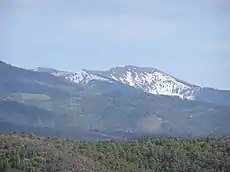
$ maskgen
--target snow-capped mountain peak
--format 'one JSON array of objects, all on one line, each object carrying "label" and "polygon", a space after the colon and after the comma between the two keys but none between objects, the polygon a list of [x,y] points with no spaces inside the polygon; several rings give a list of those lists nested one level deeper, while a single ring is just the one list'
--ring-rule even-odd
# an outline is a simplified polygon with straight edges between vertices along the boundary
[{"label": "snow-capped mountain peak", "polygon": [[99,72],[101,75],[109,77],[115,80],[136,88],[142,89],[143,91],[148,92],[152,94],[161,95],[178,96],[184,99],[188,99],[193,100],[199,88],[198,86],[194,86],[188,83],[186,83],[175,78],[170,75],[160,71],[160,70],[153,68],[142,68],[134,66],[126,66],[124,67],[119,67],[111,69],[107,71],[101,72]]},{"label": "snow-capped mountain peak", "polygon": [[95,80],[99,80],[111,82],[111,81],[105,78],[88,72],[84,70],[77,70],[79,71],[71,72],[62,72],[55,74],[58,76],[63,76],[68,80],[75,83],[88,84],[90,81]]},{"label": "snow-capped mountain peak", "polygon": [[109,82],[113,82],[101,76],[96,75],[87,71],[83,69],[75,70],[74,72],[64,71],[59,71],[54,69],[48,68],[43,68],[39,67],[39,68],[34,69],[34,71],[39,72],[44,72],[51,73],[51,74],[56,76],[63,77],[69,81],[78,84],[88,84],[90,81],[95,80],[100,80]]},{"label": "snow-capped mountain peak", "polygon": [[[188,83],[179,80],[170,75],[160,71],[154,68],[145,68],[128,65],[124,67],[118,67],[105,71],[78,70],[73,72],[67,72],[51,70],[50,69],[47,71],[53,71],[52,74],[58,76],[63,77],[68,80],[75,83],[82,84],[87,84],[93,80],[105,81],[107,82],[114,83],[114,81],[122,83],[142,90],[149,93],[157,95],[162,95],[177,96],[184,99],[194,100],[200,88],[200,87],[192,85]],[[43,67],[42,72],[46,71]],[[38,71],[40,70],[35,70]]]}]

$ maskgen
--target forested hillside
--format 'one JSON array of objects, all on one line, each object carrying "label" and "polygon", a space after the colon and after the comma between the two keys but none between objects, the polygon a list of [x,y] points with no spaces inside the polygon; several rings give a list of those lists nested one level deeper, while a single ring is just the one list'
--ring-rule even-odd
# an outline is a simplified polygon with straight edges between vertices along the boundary
[{"label": "forested hillside", "polygon": [[55,171],[74,171],[113,172],[146,172],[154,171],[158,172],[162,171],[183,172],[230,172],[230,139],[226,138],[220,139],[211,138],[197,139],[175,138],[165,138],[161,137],[143,138],[126,141],[100,141],[96,142],[80,141],[77,142],[65,139],[46,138],[22,133],[0,133],[0,164],[1,168],[10,168],[21,170],[26,172]]}]

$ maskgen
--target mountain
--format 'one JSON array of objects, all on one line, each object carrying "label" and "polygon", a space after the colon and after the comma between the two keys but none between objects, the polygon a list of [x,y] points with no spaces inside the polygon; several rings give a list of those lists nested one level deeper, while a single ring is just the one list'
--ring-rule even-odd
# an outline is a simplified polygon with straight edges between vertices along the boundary
[{"label": "mountain", "polygon": [[83,69],[72,72],[63,71],[59,71],[55,69],[47,68],[37,67],[39,68],[34,69],[33,71],[44,73],[49,73],[55,76],[58,76],[70,81],[74,83],[81,84],[87,84],[89,83],[93,80],[98,80],[110,82],[114,83],[113,82],[111,78],[107,78],[103,76],[98,75]]},{"label": "mountain", "polygon": [[212,103],[220,105],[230,105],[230,90],[219,90],[211,88],[205,88],[185,82],[174,77],[157,69],[153,68],[143,68],[129,65],[124,67],[118,67],[103,71],[80,70],[73,72],[66,72],[60,71],[53,69],[46,69],[46,70],[39,68],[35,69],[35,71],[40,72],[48,72],[56,76],[59,76],[68,80],[73,83],[84,84],[95,86],[95,81],[106,82],[116,84],[121,83],[135,88],[143,91],[149,93],[156,95],[162,95],[175,96],[179,97],[183,99],[193,100],[205,102]]},{"label": "mountain", "polygon": [[211,103],[219,105],[230,106],[230,90],[220,90],[212,88],[202,88],[197,95],[195,100],[198,101]]},{"label": "mountain", "polygon": [[165,73],[153,68],[143,68],[132,66],[127,66],[123,67],[119,67],[113,68],[107,71],[93,71],[92,73],[111,78],[117,81],[142,90],[149,93],[157,95],[162,95],[177,96],[183,99],[195,100],[194,99],[195,97],[197,92],[199,91],[199,87],[186,83],[175,78]]},{"label": "mountain", "polygon": [[[171,76],[156,69],[152,68],[140,68],[133,66],[126,66],[124,67],[119,67],[111,69],[107,71],[99,71],[81,70],[73,72],[66,72],[54,70],[54,69],[49,72],[54,75],[63,77],[72,82],[76,83],[87,84],[94,80],[106,81],[111,83],[115,83],[119,82],[128,85],[142,90],[149,93],[157,95],[163,95],[178,96],[185,99],[189,99],[193,100],[196,94],[199,90],[199,87],[181,81]],[[41,70],[38,68],[34,71],[43,72],[47,70]]]},{"label": "mountain", "polygon": [[[230,134],[230,128],[228,124],[230,120],[230,107],[226,107],[204,102],[184,100],[175,96],[155,95],[129,85],[95,72],[90,73],[86,70],[80,72],[85,79],[80,83],[71,82],[63,76],[62,77],[59,71],[54,75],[54,70],[39,72],[20,68],[1,62],[0,67],[0,116],[1,130],[7,131],[24,129],[21,131],[41,133],[42,135],[63,136],[80,139],[84,138],[91,139],[109,139],[114,138],[118,139],[134,137],[148,134],[153,135],[188,136],[225,135]],[[60,72],[64,75],[67,72]]]}]

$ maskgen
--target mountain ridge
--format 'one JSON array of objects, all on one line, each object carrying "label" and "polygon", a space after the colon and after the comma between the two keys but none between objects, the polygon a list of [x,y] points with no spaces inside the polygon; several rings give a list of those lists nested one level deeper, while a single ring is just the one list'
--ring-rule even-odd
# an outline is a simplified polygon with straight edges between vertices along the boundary
[{"label": "mountain ridge", "polygon": [[[55,69],[52,70],[56,72],[51,72],[51,74],[62,77],[68,80],[73,83],[90,85],[92,81],[100,81],[112,83],[112,84],[119,83],[138,89],[151,94],[158,95],[163,95],[180,97],[182,99],[201,101],[222,105],[230,105],[230,90],[220,90],[215,88],[203,87],[184,81],[162,71],[155,68],[149,67],[139,67],[132,65],[126,65],[122,67],[117,67],[106,70],[94,70],[82,69],[82,70],[67,72],[69,71],[59,71]],[[37,69],[34,69],[38,72],[41,72]]]},{"label": "mountain ridge", "polygon": [[[87,84],[93,80],[99,80],[106,81],[111,83],[118,82],[137,88],[149,93],[157,95],[164,95],[177,96],[186,99],[193,100],[196,93],[199,89],[199,86],[196,86],[178,79],[172,76],[157,69],[148,67],[142,67],[142,68],[130,65],[126,65],[125,67],[120,67],[112,68],[108,70],[104,71],[96,71],[85,69],[80,70],[72,72],[62,71],[58,71],[54,69],[53,70],[52,74],[57,76],[61,76],[70,81],[76,83],[80,83]],[[40,71],[38,67],[35,71]]]}]

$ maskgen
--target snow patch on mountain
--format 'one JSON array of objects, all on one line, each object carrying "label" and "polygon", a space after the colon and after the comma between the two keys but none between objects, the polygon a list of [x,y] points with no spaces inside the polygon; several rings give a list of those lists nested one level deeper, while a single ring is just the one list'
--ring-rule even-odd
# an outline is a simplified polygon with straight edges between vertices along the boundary
[{"label": "snow patch on mountain", "polygon": [[108,76],[116,80],[133,87],[142,89],[143,90],[152,94],[158,95],[162,95],[177,96],[184,99],[194,100],[195,99],[195,95],[198,90],[198,88],[192,87],[184,84],[178,81],[174,78],[169,75],[153,70],[152,72],[138,72],[134,70],[135,71],[125,71],[122,75],[118,76],[117,77],[111,74]]},{"label": "snow patch on mountain", "polygon": [[[58,76],[63,77],[71,82],[79,84],[88,84],[90,81],[95,80],[104,81],[112,83],[118,82],[140,89],[151,94],[160,95],[177,96],[183,99],[195,100],[196,96],[199,91],[200,87],[189,84],[179,80],[165,73],[153,68],[142,68],[131,66],[121,67],[113,68],[109,70],[105,71],[97,71],[79,70],[72,72],[59,71],[50,69],[49,70],[42,68],[39,69],[43,71],[50,71],[54,75]],[[38,71],[40,70],[35,70]]]},{"label": "snow patch on mountain", "polygon": [[91,81],[93,80],[97,80],[106,81],[111,83],[112,81],[103,77],[89,73],[84,70],[77,70],[79,71],[71,72],[60,72],[53,75],[59,76],[66,77],[64,78],[74,83],[83,84],[87,84]]}]

